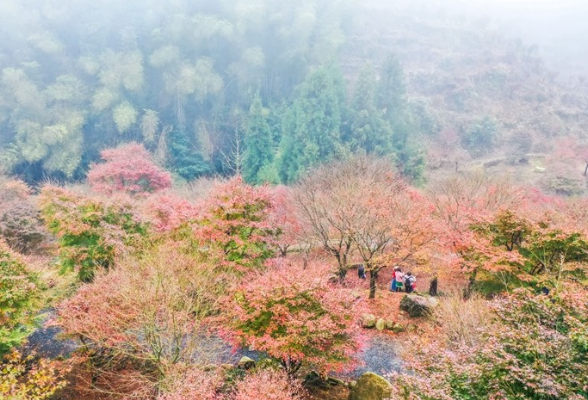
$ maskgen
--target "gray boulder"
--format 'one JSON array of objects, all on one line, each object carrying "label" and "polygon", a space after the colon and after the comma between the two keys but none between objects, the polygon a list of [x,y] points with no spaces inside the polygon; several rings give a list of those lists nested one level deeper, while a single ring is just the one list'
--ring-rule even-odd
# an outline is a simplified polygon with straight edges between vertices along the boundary
[{"label": "gray boulder", "polygon": [[410,317],[419,317],[427,315],[431,313],[434,308],[439,304],[436,299],[432,297],[425,297],[417,295],[405,295],[402,299],[400,303],[400,310],[407,312]]},{"label": "gray boulder", "polygon": [[350,392],[348,400],[379,400],[388,399],[391,395],[391,384],[384,378],[372,372],[366,372],[359,378],[354,386],[352,386]]}]

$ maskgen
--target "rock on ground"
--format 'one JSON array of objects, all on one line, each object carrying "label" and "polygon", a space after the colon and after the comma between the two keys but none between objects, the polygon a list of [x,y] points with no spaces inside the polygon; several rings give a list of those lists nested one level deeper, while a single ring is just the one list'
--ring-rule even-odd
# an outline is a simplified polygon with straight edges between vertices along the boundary
[{"label": "rock on ground", "polygon": [[371,372],[366,372],[358,379],[355,386],[351,388],[349,398],[349,400],[383,400],[389,398],[391,395],[391,385],[387,380],[380,376]]},{"label": "rock on ground", "polygon": [[362,317],[362,327],[367,328],[372,328],[376,326],[377,318],[372,314],[364,314]]},{"label": "rock on ground", "polygon": [[378,331],[383,331],[386,325],[385,319],[381,318],[379,319],[378,319],[375,326]]},{"label": "rock on ground", "polygon": [[430,314],[434,308],[438,305],[437,299],[430,297],[425,297],[417,295],[405,295],[402,299],[400,303],[400,309],[407,312],[410,317],[419,317]]}]

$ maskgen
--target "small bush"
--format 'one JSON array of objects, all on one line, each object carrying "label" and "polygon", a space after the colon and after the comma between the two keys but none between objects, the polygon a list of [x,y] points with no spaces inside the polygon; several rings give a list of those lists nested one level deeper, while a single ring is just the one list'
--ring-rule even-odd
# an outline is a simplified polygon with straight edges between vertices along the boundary
[{"label": "small bush", "polygon": [[30,195],[30,190],[24,182],[3,177],[0,177],[0,237],[14,250],[21,253],[30,253],[37,249],[42,242],[47,239],[47,235],[43,228],[36,206],[32,203]]},{"label": "small bush", "polygon": [[488,306],[488,302],[474,293],[466,300],[461,293],[456,291],[442,298],[439,305],[435,310],[434,317],[437,322],[441,327],[440,333],[445,337],[447,344],[458,345],[475,345],[482,341],[481,333],[483,329],[488,327],[492,322],[492,313]]},{"label": "small bush", "polygon": [[14,351],[4,357],[3,363],[0,363],[0,398],[10,400],[18,400],[22,399],[31,400],[43,400],[51,398],[55,392],[67,385],[62,375],[66,369],[60,369],[56,364],[45,359],[34,360],[33,356],[23,357],[21,353]]},{"label": "small bush", "polygon": [[38,209],[28,201],[11,203],[0,216],[0,235],[12,249],[21,253],[26,254],[33,252],[48,238],[47,232],[44,230]]},{"label": "small bush", "polygon": [[112,265],[117,257],[125,253],[131,249],[139,247],[147,233],[147,225],[138,219],[134,213],[132,204],[114,205],[108,205],[93,199],[83,197],[62,188],[47,186],[41,192],[40,200],[42,211],[42,215],[49,230],[58,237],[60,261],[64,270],[76,270],[81,281],[88,282],[92,280],[97,268],[108,268]]},{"label": "small bush", "polygon": [[300,381],[290,378],[285,372],[271,369],[259,370],[248,376],[243,380],[237,384],[234,400],[303,400],[305,392]]},{"label": "small bush", "polygon": [[[169,387],[157,400],[186,400],[190,399],[205,400],[228,400],[228,398],[219,392],[224,383],[223,376],[217,370],[205,371],[201,368],[196,366],[192,366],[183,370],[176,367],[176,371],[167,378]],[[255,399],[255,397],[251,397],[247,399]]]},{"label": "small bush", "polygon": [[8,351],[14,346],[20,344],[29,334],[34,324],[34,317],[36,313],[35,302],[39,294],[39,289],[36,277],[28,271],[23,262],[15,253],[10,250],[6,244],[0,241],[0,355]]}]

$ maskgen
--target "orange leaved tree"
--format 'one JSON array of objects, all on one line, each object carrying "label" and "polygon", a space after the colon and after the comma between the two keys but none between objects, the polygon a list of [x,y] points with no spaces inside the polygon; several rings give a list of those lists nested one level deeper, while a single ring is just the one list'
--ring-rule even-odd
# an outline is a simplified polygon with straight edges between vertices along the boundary
[{"label": "orange leaved tree", "polygon": [[385,160],[373,160],[366,157],[357,157],[350,160],[335,162],[322,167],[301,181],[296,190],[295,200],[308,237],[312,238],[337,259],[340,279],[343,280],[349,267],[348,260],[356,252],[360,255],[370,276],[370,298],[374,298],[378,274],[383,267],[391,263],[408,262],[417,264],[426,261],[428,251],[435,238],[435,222],[432,216],[433,208],[429,201],[408,185],[393,169],[392,165]]},{"label": "orange leaved tree", "polygon": [[288,264],[284,258],[275,259],[275,264],[263,273],[253,277],[241,284],[227,301],[226,314],[229,337],[236,345],[246,345],[263,352],[280,361],[289,374],[293,374],[303,365],[311,366],[321,373],[344,370],[353,365],[353,357],[361,345],[360,329],[356,316],[361,314],[358,308],[360,304],[350,290],[329,282],[328,266],[318,265],[307,268],[299,264]]}]

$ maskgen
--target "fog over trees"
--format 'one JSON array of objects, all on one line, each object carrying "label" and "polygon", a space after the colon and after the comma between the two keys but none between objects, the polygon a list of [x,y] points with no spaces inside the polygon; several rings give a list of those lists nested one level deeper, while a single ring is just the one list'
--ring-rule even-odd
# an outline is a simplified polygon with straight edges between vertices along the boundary
[{"label": "fog over trees", "polygon": [[489,400],[588,400],[588,80],[587,3],[577,0],[395,0],[144,0],[0,0],[0,400]]},{"label": "fog over trees", "polygon": [[[0,103],[0,133],[3,167],[34,183],[47,177],[81,180],[102,149],[133,141],[140,141],[160,158],[159,162],[184,179],[190,180],[203,175],[242,172],[249,182],[291,182],[318,163],[360,152],[386,155],[409,178],[416,181],[423,179],[427,136],[455,124],[448,120],[423,97],[419,84],[447,97],[446,89],[415,75],[414,63],[425,69],[432,50],[459,32],[474,29],[479,41],[492,34],[501,19],[495,16],[496,10],[481,10],[471,5],[457,12],[421,1],[387,6],[378,2],[356,3],[351,0],[290,2],[254,1],[232,2],[100,2],[6,1],[2,3],[0,59],[2,92]],[[390,40],[386,46],[382,39],[399,33],[429,35],[436,29],[439,41],[427,49]],[[526,17],[539,21],[552,9],[539,7]],[[532,41],[527,45],[516,44],[515,52],[533,52]],[[475,84],[484,86],[499,84],[497,75]],[[502,22],[512,13],[512,7],[503,6]],[[550,32],[565,32],[552,26]],[[379,27],[380,35],[369,26]]]}]

